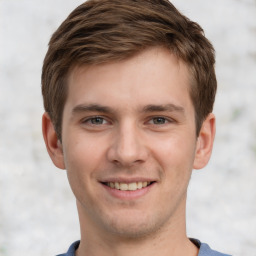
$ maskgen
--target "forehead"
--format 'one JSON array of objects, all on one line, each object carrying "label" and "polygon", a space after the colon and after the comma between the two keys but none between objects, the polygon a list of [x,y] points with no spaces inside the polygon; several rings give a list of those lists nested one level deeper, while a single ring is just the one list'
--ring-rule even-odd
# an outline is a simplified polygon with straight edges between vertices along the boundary
[{"label": "forehead", "polygon": [[164,48],[150,48],[130,58],[123,61],[91,66],[82,66],[74,68],[70,73],[68,80],[68,95],[66,105],[89,104],[100,103],[106,105],[115,107],[115,103],[119,107],[126,106],[131,107],[136,105],[163,104],[190,105],[189,88],[189,72],[187,66],[181,61],[176,58],[171,52]]}]

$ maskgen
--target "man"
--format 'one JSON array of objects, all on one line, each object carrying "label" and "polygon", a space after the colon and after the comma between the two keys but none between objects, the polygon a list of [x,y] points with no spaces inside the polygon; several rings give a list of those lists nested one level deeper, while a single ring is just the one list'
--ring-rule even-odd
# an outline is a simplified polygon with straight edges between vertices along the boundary
[{"label": "man", "polygon": [[201,27],[183,16],[168,0],[89,0],[73,11],[52,36],[44,62],[42,77],[42,88],[45,110],[42,121],[44,138],[48,152],[53,162],[58,168],[66,169],[69,182],[76,198],[81,230],[81,240],[73,243],[65,255],[92,256],[121,255],[185,255],[189,256],[224,255],[210,249],[208,245],[187,237],[185,215],[187,189],[192,170],[203,168],[207,163],[211,154],[215,132],[215,117],[212,112],[216,89],[214,48],[204,36]]}]

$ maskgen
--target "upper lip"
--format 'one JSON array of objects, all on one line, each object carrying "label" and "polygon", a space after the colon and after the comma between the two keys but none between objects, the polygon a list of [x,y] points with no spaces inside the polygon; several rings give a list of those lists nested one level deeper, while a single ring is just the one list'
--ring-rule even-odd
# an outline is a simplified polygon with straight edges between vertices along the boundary
[{"label": "upper lip", "polygon": [[102,183],[114,182],[125,183],[144,182],[155,182],[156,180],[157,179],[142,177],[128,177],[130,178],[126,177],[114,177],[112,178],[107,178],[99,181]]}]

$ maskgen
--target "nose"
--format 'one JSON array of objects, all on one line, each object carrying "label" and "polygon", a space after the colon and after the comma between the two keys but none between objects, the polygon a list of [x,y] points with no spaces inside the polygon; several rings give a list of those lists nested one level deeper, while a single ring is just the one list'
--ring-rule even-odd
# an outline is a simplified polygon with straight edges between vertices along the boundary
[{"label": "nose", "polygon": [[117,132],[113,136],[113,141],[108,151],[108,160],[116,164],[128,167],[136,164],[145,162],[148,156],[148,151],[143,139],[143,135],[139,128],[135,125],[129,124],[124,125],[119,128]]}]

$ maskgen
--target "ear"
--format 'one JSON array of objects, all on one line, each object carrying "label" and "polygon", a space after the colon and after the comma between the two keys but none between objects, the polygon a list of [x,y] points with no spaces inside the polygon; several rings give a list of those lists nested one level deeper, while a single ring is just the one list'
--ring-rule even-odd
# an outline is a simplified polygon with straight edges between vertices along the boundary
[{"label": "ear", "polygon": [[213,143],[215,135],[215,118],[214,114],[210,113],[207,117],[203,123],[201,128],[200,133],[197,139],[197,143],[195,157],[193,167],[195,169],[200,169],[206,166],[210,158],[213,146]]},{"label": "ear", "polygon": [[42,117],[42,131],[47,150],[50,157],[55,166],[61,169],[65,169],[64,158],[63,154],[62,145],[60,141],[57,137],[53,124],[48,114],[44,113]]}]

